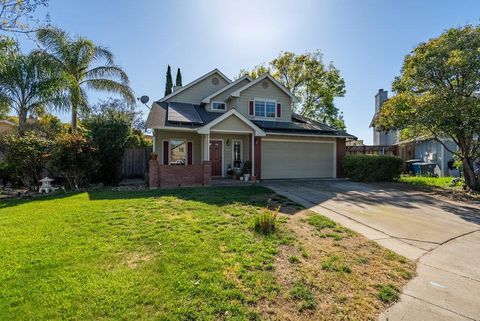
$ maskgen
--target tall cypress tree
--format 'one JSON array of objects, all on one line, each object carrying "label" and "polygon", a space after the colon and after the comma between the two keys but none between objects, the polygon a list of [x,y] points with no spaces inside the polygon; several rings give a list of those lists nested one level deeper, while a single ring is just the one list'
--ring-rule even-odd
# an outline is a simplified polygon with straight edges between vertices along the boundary
[{"label": "tall cypress tree", "polygon": [[180,68],[177,69],[176,80],[176,86],[182,86],[182,77],[181,73]]},{"label": "tall cypress tree", "polygon": [[167,70],[166,75],[166,79],[165,92],[165,96],[166,96],[172,93],[173,81],[172,83],[171,68],[169,64]]}]

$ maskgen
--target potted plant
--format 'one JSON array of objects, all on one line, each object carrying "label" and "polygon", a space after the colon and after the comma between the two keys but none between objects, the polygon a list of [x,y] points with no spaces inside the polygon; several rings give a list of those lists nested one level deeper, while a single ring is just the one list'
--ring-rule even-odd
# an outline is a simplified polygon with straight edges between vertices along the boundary
[{"label": "potted plant", "polygon": [[243,171],[244,180],[247,181],[250,179],[250,176],[252,165],[251,161],[245,161],[243,165],[242,171]]},{"label": "potted plant", "polygon": [[227,169],[227,174],[230,179],[233,179],[234,177],[234,171],[231,166],[230,164]]}]

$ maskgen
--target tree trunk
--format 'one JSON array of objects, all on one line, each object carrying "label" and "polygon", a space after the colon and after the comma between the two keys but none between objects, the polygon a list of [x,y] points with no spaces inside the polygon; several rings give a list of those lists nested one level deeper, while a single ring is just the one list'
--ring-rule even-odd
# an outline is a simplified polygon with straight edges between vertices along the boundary
[{"label": "tree trunk", "polygon": [[76,132],[77,128],[77,107],[78,107],[76,102],[72,100],[71,105],[72,103],[71,109],[72,107],[71,124],[72,133]]},{"label": "tree trunk", "polygon": [[465,183],[470,189],[478,191],[480,190],[480,183],[479,178],[475,176],[473,166],[473,161],[468,157],[463,159],[463,171],[464,175]]},{"label": "tree trunk", "polygon": [[19,125],[19,129],[20,133],[23,133],[25,129],[27,121],[27,113],[26,109],[22,106],[21,108],[20,106],[18,117]]}]

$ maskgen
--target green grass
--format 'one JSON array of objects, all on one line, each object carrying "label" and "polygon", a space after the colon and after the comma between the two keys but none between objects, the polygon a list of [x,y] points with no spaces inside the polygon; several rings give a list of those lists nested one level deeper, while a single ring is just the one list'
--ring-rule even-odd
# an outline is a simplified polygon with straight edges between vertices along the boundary
[{"label": "green grass", "polygon": [[312,310],[316,308],[316,301],[315,297],[309,288],[302,282],[299,282],[294,285],[290,291],[290,297],[294,300],[298,302],[298,311],[308,310]]},{"label": "green grass", "polygon": [[[0,204],[0,320],[108,320],[255,320],[259,318],[254,303],[263,298],[274,299],[280,290],[272,270],[279,244],[289,241],[280,230],[266,237],[255,233],[252,228],[253,217],[266,209],[258,204],[259,197],[270,195],[272,191],[259,187],[241,187],[237,188],[208,188],[137,192],[117,192],[102,190],[85,193],[54,196],[33,201],[8,201]],[[303,300],[310,304],[308,297]]]},{"label": "green grass", "polygon": [[321,266],[323,270],[331,272],[336,272],[351,273],[351,269],[349,265],[345,262],[345,259],[336,255],[332,255],[328,257],[327,258],[327,259],[322,262]]},{"label": "green grass", "polygon": [[395,286],[391,284],[386,284],[388,285],[378,285],[377,287],[378,291],[377,295],[379,299],[380,300],[385,303],[391,303],[397,301],[399,297],[399,291]]},{"label": "green grass", "polygon": [[445,189],[453,189],[462,190],[462,183],[458,183],[456,186],[452,186],[453,177],[432,177],[412,176],[408,176],[404,175],[400,177],[399,182],[418,186],[422,186],[435,187]]}]

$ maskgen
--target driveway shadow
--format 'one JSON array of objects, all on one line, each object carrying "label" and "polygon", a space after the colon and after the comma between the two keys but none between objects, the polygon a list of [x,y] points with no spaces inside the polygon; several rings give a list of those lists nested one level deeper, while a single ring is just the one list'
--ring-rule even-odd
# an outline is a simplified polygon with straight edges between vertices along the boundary
[{"label": "driveway shadow", "polygon": [[381,205],[395,207],[404,209],[421,210],[427,206],[436,209],[451,213],[459,217],[468,222],[480,224],[480,204],[454,201],[446,201],[433,196],[427,192],[418,190],[414,188],[396,188],[394,184],[370,184],[339,180],[304,180],[300,181],[271,181],[266,184],[292,193],[315,204],[320,204],[329,200],[333,200],[347,203],[353,208],[367,209],[371,205]]}]

